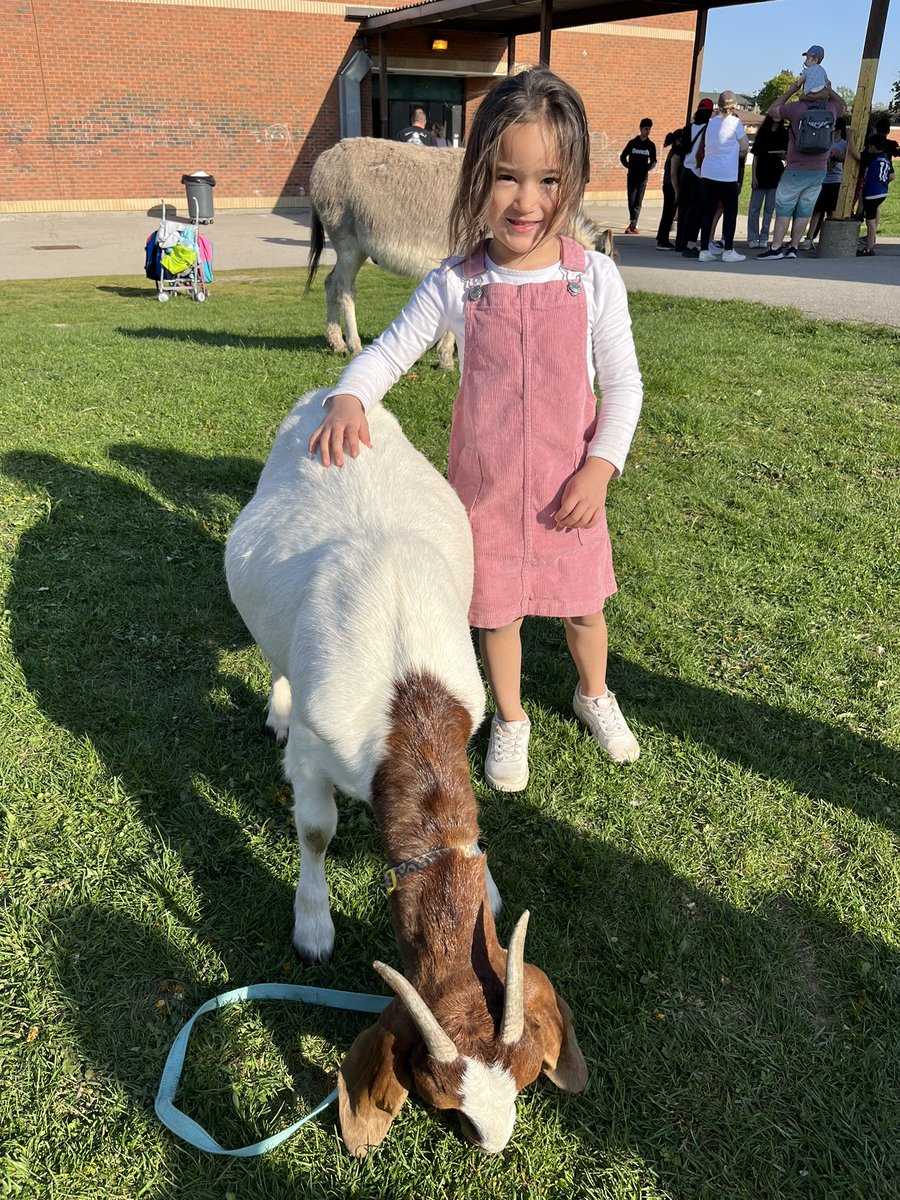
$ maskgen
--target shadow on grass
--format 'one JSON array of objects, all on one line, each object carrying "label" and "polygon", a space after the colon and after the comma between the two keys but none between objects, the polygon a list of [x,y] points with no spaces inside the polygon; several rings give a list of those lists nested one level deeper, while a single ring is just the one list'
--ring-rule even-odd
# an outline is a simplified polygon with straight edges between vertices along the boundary
[{"label": "shadow on grass", "polygon": [[96,290],[100,292],[114,294],[124,298],[152,300],[158,302],[157,291],[150,280],[146,287],[103,285],[99,285]]},{"label": "shadow on grass", "polygon": [[[323,336],[274,337],[230,332],[195,329],[191,330],[151,327],[142,329],[119,327],[114,331],[122,337],[139,340],[170,341],[213,347],[234,347],[292,352],[308,350],[332,354]],[[335,355],[337,361],[341,356]]]},{"label": "shadow on grass", "polygon": [[[136,446],[128,464],[178,500],[156,501],[135,481],[83,469],[48,455],[17,452],[4,456],[4,469],[51,496],[50,516],[22,537],[8,596],[11,642],[32,694],[49,720],[88,740],[143,821],[155,850],[144,858],[127,842],[117,849],[128,860],[127,873],[150,899],[147,921],[174,921],[189,946],[203,945],[212,965],[202,977],[157,936],[154,957],[144,960],[134,982],[122,974],[123,942],[99,940],[91,958],[107,956],[106,967],[90,977],[78,971],[63,987],[79,1010],[104,1012],[114,975],[118,992],[140,1009],[155,986],[172,977],[184,984],[187,1010],[231,984],[274,978],[341,987],[330,965],[302,971],[290,948],[293,892],[252,849],[263,828],[276,856],[296,857],[293,821],[278,795],[282,782],[279,755],[263,738],[263,701],[241,682],[220,673],[220,651],[249,645],[249,638],[227,594],[223,572],[224,528],[255,488],[261,464],[250,459],[173,456]],[[107,1064],[129,1089],[128,1052],[111,1059],[101,1048],[106,1040],[125,1045],[115,1026],[122,1014],[110,1009],[108,1024],[90,1032],[84,1050],[90,1061]],[[95,923],[127,929],[135,914],[85,915],[84,940],[99,935]],[[375,825],[362,814],[353,824],[357,840],[377,848]],[[338,935],[346,945],[361,940],[353,921],[335,912]],[[196,909],[189,917],[177,896],[186,880]],[[286,1062],[297,1059],[294,1045],[282,1044]],[[385,953],[389,945],[390,922],[384,914]],[[137,1099],[144,1104],[149,1086],[146,1077]],[[163,1057],[156,1055],[151,1077],[160,1071]],[[98,870],[98,895],[104,894],[104,875]],[[345,843],[338,837],[335,848],[338,863]],[[81,936],[65,937],[75,952]],[[278,1039],[285,1029],[276,1023],[272,1035]]]},{"label": "shadow on grass", "polygon": [[[276,755],[261,742],[260,698],[220,670],[219,653],[248,643],[225,589],[221,558],[227,523],[255,486],[260,463],[113,446],[111,458],[148,479],[165,502],[152,498],[134,481],[72,466],[48,455],[8,454],[5,470],[51,495],[50,517],[23,536],[8,600],[14,649],[31,691],[50,720],[90,740],[139,812],[158,852],[128,864],[129,847],[119,847],[121,863],[151,900],[145,919],[99,900],[56,912],[57,985],[77,1012],[85,1056],[117,1080],[141,1109],[150,1110],[165,1054],[182,1016],[225,986],[276,977],[289,954],[292,890],[260,858],[259,841],[294,859],[292,822],[270,799],[280,779]],[[649,1186],[691,1199],[865,1195],[868,1200],[890,1196],[891,979],[897,956],[793,898],[773,896],[753,914],[711,898],[658,861],[619,852],[511,797],[484,808],[493,871],[506,900],[502,931],[526,905],[534,911],[527,957],[543,966],[575,1010],[577,1032],[594,1075],[587,1094],[561,1100],[559,1121],[578,1141],[575,1176],[581,1195],[601,1195],[606,1162],[636,1157]],[[841,804],[867,791],[883,801],[881,774],[896,764],[883,747],[828,729],[828,770],[820,763],[821,725],[620,662],[613,667],[645,721],[701,742],[722,755]],[[342,1160],[321,1166],[349,1180],[346,1188],[298,1179],[296,1168],[276,1158],[224,1164],[170,1142],[181,1195],[213,1196],[211,1181],[237,1182],[261,1195],[383,1196],[380,1162],[403,1135],[402,1120],[369,1168]],[[394,959],[386,906],[377,906],[374,925],[336,915],[337,962],[297,976],[318,985],[373,991],[372,958]],[[330,860],[348,870],[354,854],[378,855],[377,834],[359,805],[344,804]],[[211,1049],[185,1091],[185,1106],[228,1140],[215,1118],[223,1094],[208,1097]],[[499,1185],[532,1170],[527,1135],[521,1131],[503,1157],[482,1168]],[[299,1078],[295,1019],[265,1018],[270,1034],[290,1072]],[[351,1026],[321,1026],[302,1009],[296,1020],[349,1048]],[[450,1169],[467,1179],[475,1152],[453,1140]],[[791,758],[775,750],[764,724],[790,731]],[[186,878],[197,911],[187,912],[174,887]],[[557,627],[535,622],[550,657]],[[556,683],[550,671],[540,700],[554,704]],[[308,1079],[311,1100],[322,1093],[316,1071]],[[456,1139],[436,1124],[435,1139]]]}]

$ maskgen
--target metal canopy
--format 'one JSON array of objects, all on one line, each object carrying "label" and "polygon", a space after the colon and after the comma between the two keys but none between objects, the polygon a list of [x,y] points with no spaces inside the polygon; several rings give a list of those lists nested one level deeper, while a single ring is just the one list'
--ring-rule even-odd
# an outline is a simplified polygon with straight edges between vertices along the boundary
[{"label": "metal canopy", "polygon": [[359,20],[361,32],[382,34],[417,27],[427,27],[508,36],[523,35],[540,31],[542,11],[551,8],[552,29],[569,28],[587,24],[653,17],[758,2],[758,0],[707,0],[693,3],[683,0],[552,0],[552,7],[544,0],[428,0],[422,3],[373,15],[350,8],[346,11],[346,20]]}]

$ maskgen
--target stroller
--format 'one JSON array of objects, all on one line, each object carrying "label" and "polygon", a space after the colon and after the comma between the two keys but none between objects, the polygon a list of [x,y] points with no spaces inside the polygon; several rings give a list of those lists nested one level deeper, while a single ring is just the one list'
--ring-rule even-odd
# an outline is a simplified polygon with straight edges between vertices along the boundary
[{"label": "stroller", "polygon": [[199,223],[196,213],[188,226],[166,218],[166,201],[162,199],[162,218],[159,228],[150,234],[145,244],[145,275],[156,282],[158,301],[163,302],[180,293],[190,294],[198,303],[206,300],[209,286],[213,281],[212,266],[212,243],[199,233]]}]

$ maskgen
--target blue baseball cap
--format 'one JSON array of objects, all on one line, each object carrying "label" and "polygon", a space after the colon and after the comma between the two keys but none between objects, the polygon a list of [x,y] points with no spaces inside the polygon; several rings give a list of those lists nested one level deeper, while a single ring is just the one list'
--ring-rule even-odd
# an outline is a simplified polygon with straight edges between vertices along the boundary
[{"label": "blue baseball cap", "polygon": [[825,52],[823,47],[819,45],[812,45],[808,50],[803,52],[804,56],[813,56],[822,59],[824,58]]}]

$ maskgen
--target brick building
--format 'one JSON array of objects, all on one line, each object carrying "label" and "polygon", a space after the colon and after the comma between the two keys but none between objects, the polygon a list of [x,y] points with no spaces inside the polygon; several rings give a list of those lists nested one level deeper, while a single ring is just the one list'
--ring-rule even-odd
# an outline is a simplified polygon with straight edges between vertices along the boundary
[{"label": "brick building", "polygon": [[[180,198],[182,173],[202,169],[216,177],[216,207],[303,206],[314,158],[346,132],[378,133],[379,40],[360,34],[359,19],[384,11],[325,0],[5,0],[0,9],[3,71],[0,75],[0,210],[33,211],[146,208],[161,197]],[[551,66],[582,92],[592,131],[590,200],[624,196],[624,175],[617,156],[644,115],[651,115],[660,148],[665,131],[682,124],[690,85],[696,13],[692,11],[554,30]],[[387,39],[388,96],[392,127],[407,123],[410,103],[421,102],[461,138],[481,96],[507,69],[507,38],[499,33],[445,32],[446,50],[434,49],[435,30],[416,28],[395,32]],[[539,34],[516,38],[515,65],[538,63]]]}]

